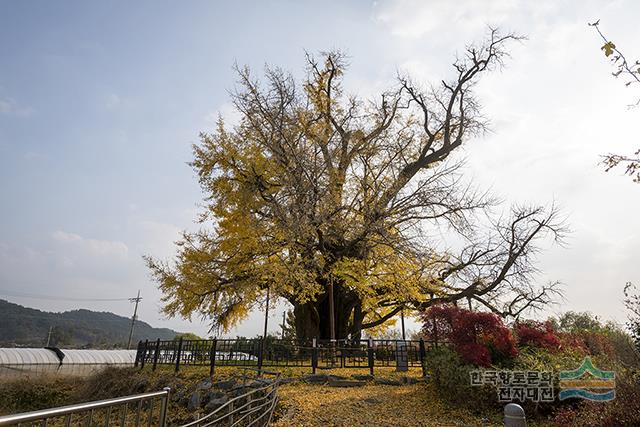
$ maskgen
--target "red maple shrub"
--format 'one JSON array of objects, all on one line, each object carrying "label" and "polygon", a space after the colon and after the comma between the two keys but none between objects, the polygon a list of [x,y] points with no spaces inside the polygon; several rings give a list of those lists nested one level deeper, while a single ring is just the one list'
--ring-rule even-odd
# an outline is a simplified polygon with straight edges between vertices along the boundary
[{"label": "red maple shrub", "polygon": [[550,321],[543,322],[528,320],[521,322],[517,322],[514,327],[515,332],[517,339],[518,346],[527,346],[531,347],[542,348],[553,351],[559,350],[561,346],[561,342],[554,330],[553,326]]},{"label": "red maple shrub", "polygon": [[616,352],[614,347],[610,339],[606,334],[589,331],[582,331],[580,335],[589,351],[590,355],[596,355],[607,356],[608,358],[612,358],[616,357]]},{"label": "red maple shrub", "polygon": [[557,334],[560,341],[561,349],[572,349],[586,355],[589,354],[589,350],[583,338],[578,333],[572,332],[561,332]]},{"label": "red maple shrub", "polygon": [[464,362],[478,366],[486,367],[517,356],[517,351],[514,338],[510,331],[498,316],[492,313],[473,311],[447,305],[437,305],[429,309],[423,316],[424,325],[423,332],[428,339],[436,342],[443,341],[449,342],[452,347]]},{"label": "red maple shrub", "polygon": [[599,356],[605,356],[611,359],[619,358],[619,356],[613,343],[611,337],[603,333],[585,330],[581,331],[562,333],[558,334],[562,349],[572,349],[582,352],[586,355]]}]

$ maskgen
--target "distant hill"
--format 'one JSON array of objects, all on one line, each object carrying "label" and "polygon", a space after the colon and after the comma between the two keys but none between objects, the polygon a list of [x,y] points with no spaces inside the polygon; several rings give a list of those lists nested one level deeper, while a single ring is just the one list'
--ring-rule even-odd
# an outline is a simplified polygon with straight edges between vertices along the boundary
[{"label": "distant hill", "polygon": [[[49,329],[53,327],[50,345],[65,348],[124,348],[127,343],[131,319],[108,312],[96,312],[83,309],[57,313],[46,312],[35,309],[29,308],[0,299],[0,347],[28,346],[41,347],[45,345]],[[153,328],[148,324],[138,320],[135,325],[132,343],[133,347],[138,340],[151,339],[173,339],[178,332],[167,328]]]}]

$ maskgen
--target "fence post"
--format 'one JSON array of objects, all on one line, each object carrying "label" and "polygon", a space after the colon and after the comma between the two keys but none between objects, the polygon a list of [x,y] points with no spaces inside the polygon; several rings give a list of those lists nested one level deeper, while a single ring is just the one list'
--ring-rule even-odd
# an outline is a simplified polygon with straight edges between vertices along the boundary
[{"label": "fence post", "polygon": [[312,372],[315,376],[318,363],[318,355],[317,342],[317,338],[314,337],[312,340]]},{"label": "fence post", "polygon": [[140,363],[141,369],[144,369],[146,358],[147,351],[148,347],[148,340],[145,340],[143,349],[141,357],[141,365]]},{"label": "fence post", "polygon": [[229,402],[228,407],[229,413],[228,411],[229,417],[229,425],[232,426],[233,426],[234,422],[234,402],[233,400]]},{"label": "fence post", "polygon": [[258,376],[259,378],[262,374],[262,370],[264,354],[266,342],[266,340],[264,336],[263,337],[260,341],[259,345],[258,358]]},{"label": "fence post", "polygon": [[[167,423],[167,411],[169,402],[170,392],[171,389],[169,387],[165,387],[162,391],[166,391],[166,395],[162,398],[161,405],[159,417],[159,427],[165,427]],[[122,411],[124,412],[122,413],[126,415],[126,412]]]},{"label": "fence post", "polygon": [[137,367],[139,363],[142,349],[142,340],[139,340],[137,348],[137,350],[134,365],[134,367]]},{"label": "fence post", "polygon": [[181,336],[179,339],[177,354],[176,357],[175,372],[178,372],[179,370],[180,365],[181,357],[183,343],[183,339]]},{"label": "fence post", "polygon": [[428,373],[427,374],[426,357],[426,352],[425,343],[423,338],[420,338],[419,345],[419,353],[423,376],[424,377],[426,378]]},{"label": "fence post", "polygon": [[396,340],[395,342],[396,358],[396,372],[404,372],[408,371],[409,361],[408,356],[409,358],[407,342],[404,340],[400,341]]},{"label": "fence post", "polygon": [[526,418],[524,410],[520,405],[514,403],[510,403],[505,406],[504,411],[504,419],[505,427],[526,427]]},{"label": "fence post", "polygon": [[210,376],[213,378],[215,371],[216,354],[217,350],[217,338],[214,338],[210,350]]},{"label": "fence post", "polygon": [[156,342],[156,344],[154,354],[153,365],[152,370],[155,371],[156,369],[157,364],[159,355],[160,341],[159,337]]},{"label": "fence post", "polygon": [[369,336],[368,343],[367,353],[368,359],[368,364],[371,376],[374,376],[374,358],[373,339]]}]

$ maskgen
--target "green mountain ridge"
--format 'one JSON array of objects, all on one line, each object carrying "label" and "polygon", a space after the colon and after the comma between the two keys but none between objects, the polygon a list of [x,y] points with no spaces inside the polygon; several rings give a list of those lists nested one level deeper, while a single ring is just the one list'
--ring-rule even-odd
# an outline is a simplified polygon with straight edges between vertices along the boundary
[{"label": "green mountain ridge", "polygon": [[[43,347],[46,343],[48,332],[52,328],[50,345],[65,348],[122,348],[126,347],[131,323],[131,319],[108,312],[99,312],[83,309],[69,311],[58,313],[48,312],[26,307],[0,299],[0,347]],[[179,333],[169,328],[155,328],[145,322],[136,320],[132,341],[133,348],[139,340],[172,339]]]}]

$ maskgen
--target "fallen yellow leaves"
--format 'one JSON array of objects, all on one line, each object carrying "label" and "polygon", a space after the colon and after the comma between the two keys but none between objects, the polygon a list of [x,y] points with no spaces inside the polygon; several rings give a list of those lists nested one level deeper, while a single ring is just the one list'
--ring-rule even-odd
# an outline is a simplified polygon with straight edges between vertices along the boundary
[{"label": "fallen yellow leaves", "polygon": [[483,426],[498,425],[459,409],[453,408],[438,398],[431,386],[423,384],[404,386],[370,385],[354,388],[338,388],[298,383],[286,384],[280,388],[280,403],[272,425],[276,427],[352,427],[361,426],[384,427],[456,426]]}]

